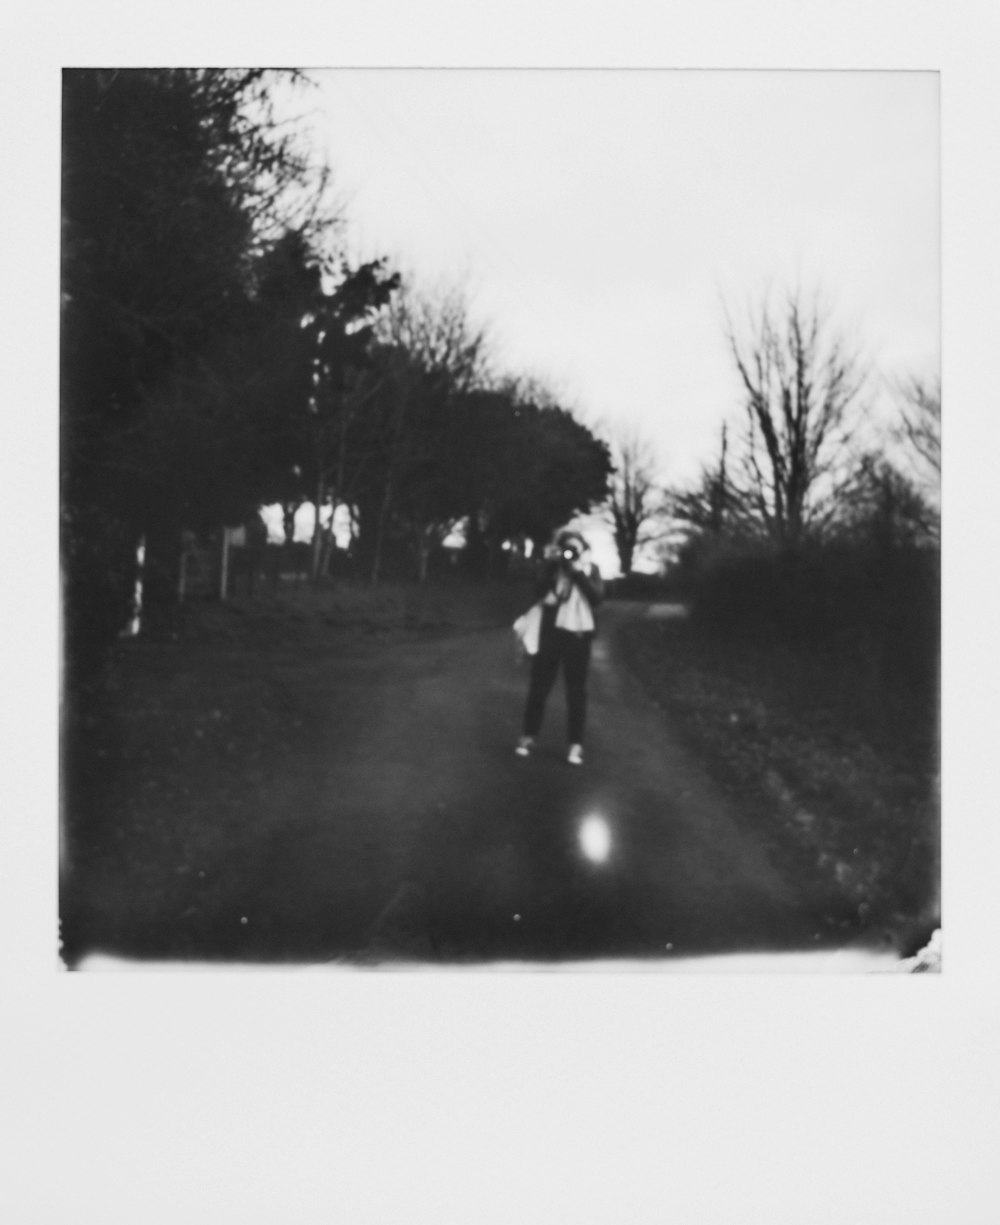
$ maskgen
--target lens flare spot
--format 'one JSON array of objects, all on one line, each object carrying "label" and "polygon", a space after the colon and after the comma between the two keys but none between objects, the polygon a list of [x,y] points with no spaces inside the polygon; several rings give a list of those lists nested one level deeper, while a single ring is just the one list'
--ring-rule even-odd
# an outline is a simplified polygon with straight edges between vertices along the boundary
[{"label": "lens flare spot", "polygon": [[601,817],[597,815],[590,815],[581,822],[579,830],[579,840],[581,849],[584,855],[593,862],[602,863],[607,860],[611,847],[611,834],[607,822]]}]

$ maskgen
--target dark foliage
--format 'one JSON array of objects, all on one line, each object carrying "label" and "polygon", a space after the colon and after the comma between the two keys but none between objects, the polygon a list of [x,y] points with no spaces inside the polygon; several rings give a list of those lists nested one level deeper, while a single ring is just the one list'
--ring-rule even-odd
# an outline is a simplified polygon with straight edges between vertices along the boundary
[{"label": "dark foliage", "polygon": [[506,441],[494,471],[489,497],[484,500],[485,531],[495,539],[526,536],[540,548],[550,537],[554,530],[573,516],[605,500],[613,467],[607,445],[599,440],[567,411],[554,405],[542,405],[514,396],[511,402]]},{"label": "dark foliage", "polygon": [[914,688],[929,698],[936,698],[940,624],[940,565],[937,551],[926,547],[886,551],[870,545],[840,542],[811,545],[789,554],[766,549],[717,552],[694,577],[691,586],[694,612],[700,623],[726,635],[763,643],[787,642],[820,650],[846,652],[863,662],[884,682]]},{"label": "dark foliage", "polygon": [[[64,81],[61,525],[67,671],[70,683],[94,674],[129,615],[143,545],[143,631],[154,634],[174,624],[183,532],[210,538],[222,526],[252,521],[261,503],[280,502],[290,523],[299,505],[350,506],[358,532],[354,561],[362,574],[377,581],[383,557],[398,572],[425,575],[449,529],[468,521],[471,550],[496,559],[509,536],[543,539],[570,516],[603,500],[610,468],[606,448],[566,411],[511,384],[495,388],[484,376],[482,334],[470,328],[459,296],[424,301],[401,292],[398,278],[380,260],[355,268],[329,254],[334,220],[316,211],[323,181],[297,146],[294,128],[276,122],[270,98],[276,75],[256,70],[67,70]],[[330,530],[316,535],[308,567],[314,579],[328,570],[334,541]]]},{"label": "dark foliage", "polygon": [[95,667],[124,617],[134,584],[136,546],[145,538],[147,557],[145,602],[152,611],[170,603],[182,526],[239,517],[253,507],[260,468],[269,462],[269,441],[243,411],[248,382],[258,371],[248,363],[257,261],[283,224],[282,195],[291,183],[306,184],[309,165],[269,117],[265,72],[158,70],[69,70],[63,80],[63,284],[61,368],[62,528],[67,666],[71,676]]},{"label": "dark foliage", "polygon": [[560,524],[604,500],[611,468],[607,447],[565,409],[551,403],[537,404],[513,384],[496,387],[466,384],[451,371],[431,368],[419,353],[397,347],[383,349],[376,360],[377,397],[368,421],[367,465],[358,488],[359,530],[358,551],[366,571],[377,548],[390,573],[425,577],[429,558],[450,530],[462,524],[466,539],[462,562],[471,573],[498,573],[503,567],[504,541],[523,539],[544,543]]}]

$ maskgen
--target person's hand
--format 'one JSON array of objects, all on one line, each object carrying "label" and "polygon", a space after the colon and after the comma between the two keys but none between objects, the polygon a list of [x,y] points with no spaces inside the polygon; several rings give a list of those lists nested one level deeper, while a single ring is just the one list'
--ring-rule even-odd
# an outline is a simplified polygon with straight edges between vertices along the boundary
[{"label": "person's hand", "polygon": [[580,553],[580,555],[573,561],[572,566],[573,570],[578,573],[584,575],[589,575],[591,563],[590,560],[590,550],[588,549]]}]

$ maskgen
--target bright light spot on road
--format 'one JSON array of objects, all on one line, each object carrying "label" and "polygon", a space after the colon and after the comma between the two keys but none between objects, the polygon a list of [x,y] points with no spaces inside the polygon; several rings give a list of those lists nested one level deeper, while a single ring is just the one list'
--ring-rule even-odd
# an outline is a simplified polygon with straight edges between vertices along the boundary
[{"label": "bright light spot on road", "polygon": [[582,852],[587,858],[596,863],[602,863],[608,858],[611,844],[611,835],[607,822],[601,817],[594,814],[585,818],[581,823],[579,831],[579,839]]}]

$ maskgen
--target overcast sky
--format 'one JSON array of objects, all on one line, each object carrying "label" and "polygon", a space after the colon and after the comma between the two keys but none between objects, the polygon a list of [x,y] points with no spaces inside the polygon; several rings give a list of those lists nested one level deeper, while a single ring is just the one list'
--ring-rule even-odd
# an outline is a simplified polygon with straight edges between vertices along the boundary
[{"label": "overcast sky", "polygon": [[629,423],[655,439],[668,479],[686,479],[714,454],[721,422],[738,407],[738,392],[725,348],[723,300],[738,311],[770,285],[820,286],[832,303],[836,320],[882,372],[937,373],[939,361],[939,81],[935,73],[880,72],[413,70],[311,70],[319,89],[300,100],[319,144],[324,145],[346,213],[350,246],[357,257],[388,256],[423,284],[461,281],[477,317],[488,324],[502,368],[545,378],[585,420]]}]

